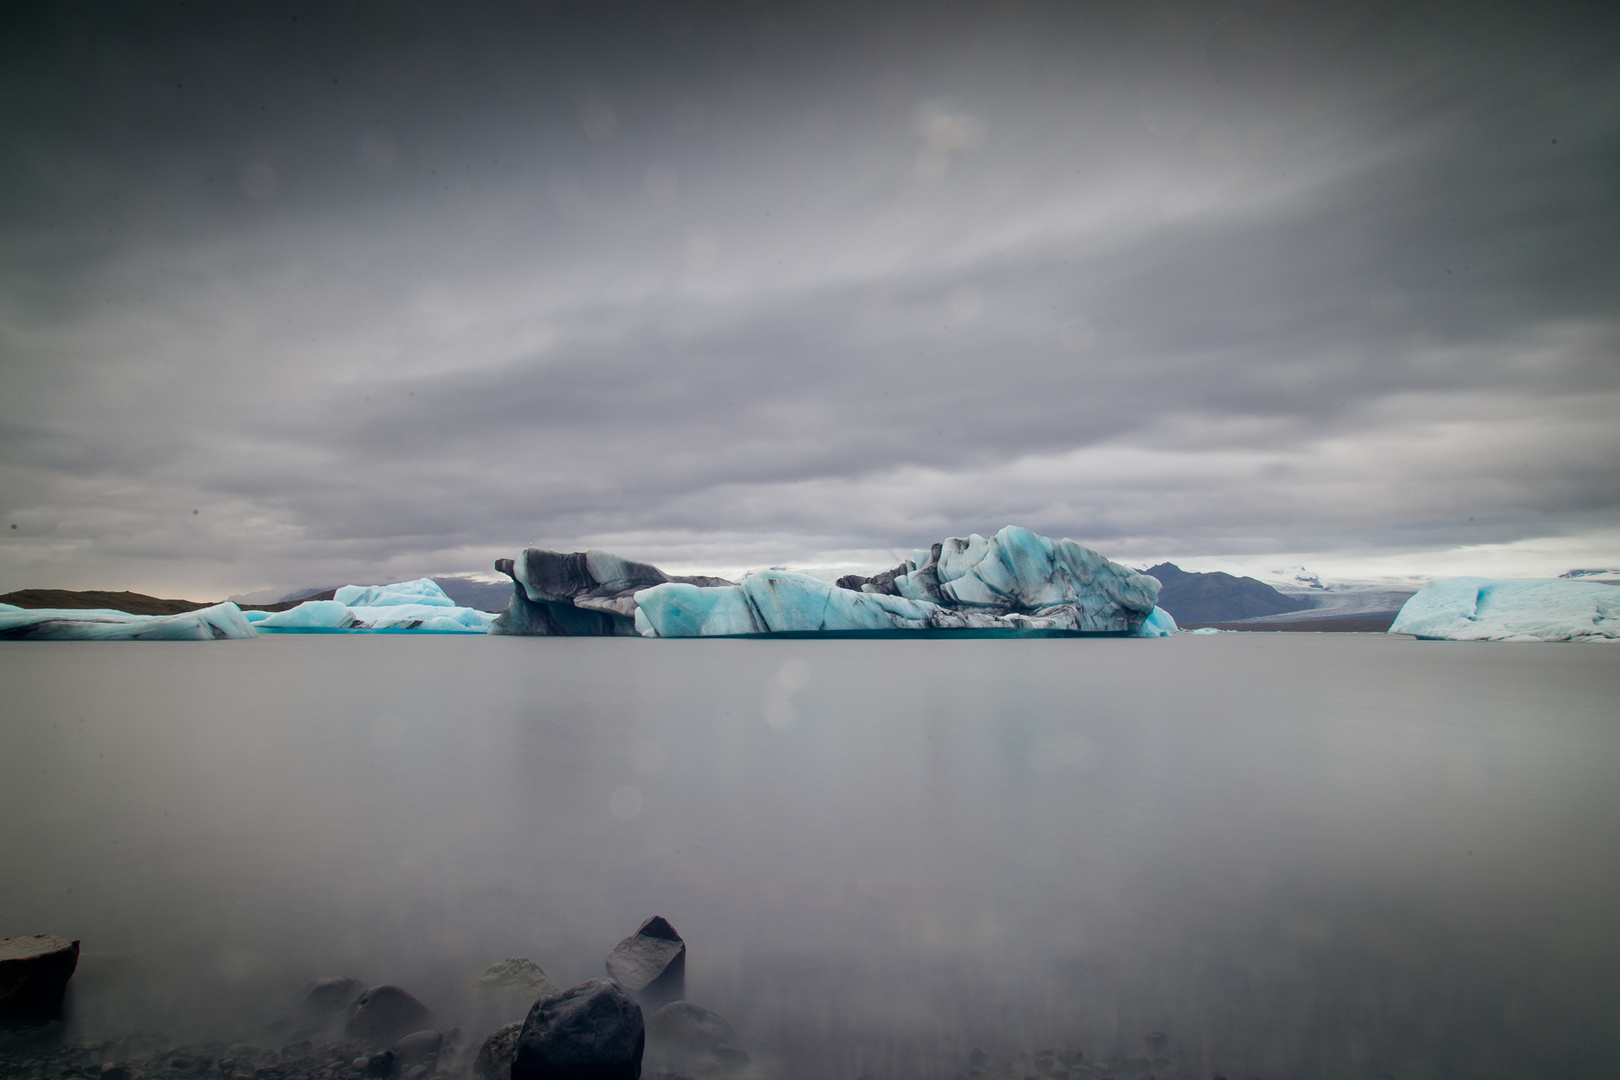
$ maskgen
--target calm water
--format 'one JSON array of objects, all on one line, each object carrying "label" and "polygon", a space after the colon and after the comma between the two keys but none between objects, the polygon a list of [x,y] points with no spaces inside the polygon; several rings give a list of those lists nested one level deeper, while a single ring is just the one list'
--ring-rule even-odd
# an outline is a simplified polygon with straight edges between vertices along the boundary
[{"label": "calm water", "polygon": [[0,647],[4,748],[0,758],[0,936],[48,930],[84,939],[70,1022],[86,1039],[141,1028],[192,1038],[252,1035],[291,1007],[302,981],[333,974],[404,985],[470,1032],[503,1021],[467,993],[470,977],[502,956],[530,956],[563,985],[599,974],[604,953],[648,915],[665,914],[689,942],[688,997],[730,1017],[763,1076],[960,1076],[972,1046],[998,1055],[1077,1042],[1091,1058],[1140,1054],[1147,1031],[1169,1036],[1163,1054],[1195,1076],[1615,1076],[1620,1058],[1620,650],[1598,646],[1425,643],[1369,636],[1240,634],[1172,640],[683,641],[284,636],[237,643],[6,643]]}]

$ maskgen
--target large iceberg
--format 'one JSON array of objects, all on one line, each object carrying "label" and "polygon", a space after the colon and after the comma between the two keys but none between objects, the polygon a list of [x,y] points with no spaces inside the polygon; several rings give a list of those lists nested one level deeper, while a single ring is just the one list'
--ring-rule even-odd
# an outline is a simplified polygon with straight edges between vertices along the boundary
[{"label": "large iceberg", "polygon": [[255,631],[249,620],[234,602],[227,602],[188,612],[170,615],[137,615],[109,609],[26,609],[0,603],[0,639],[56,640],[211,640],[254,637]]},{"label": "large iceberg", "polygon": [[332,600],[310,600],[281,612],[249,611],[245,615],[258,631],[286,633],[384,632],[455,633],[488,633],[495,616],[475,609],[457,606],[432,579],[424,578],[406,582],[371,586],[347,585],[336,590]]},{"label": "large iceberg", "polygon": [[1620,641],[1620,587],[1594,582],[1574,580],[1496,580],[1477,577],[1460,577],[1431,582],[1405,602],[1388,632],[1432,639],[1522,641]]},{"label": "large iceberg", "polygon": [[1070,540],[1056,541],[1011,525],[991,537],[952,538],[915,553],[909,561],[874,577],[848,576],[831,583],[806,574],[776,569],[749,574],[739,584],[716,578],[673,578],[651,566],[599,551],[568,554],[529,548],[516,560],[499,560],[497,568],[515,580],[513,600],[490,629],[495,634],[638,634],[649,637],[692,637],[773,634],[873,634],[944,631],[1006,633],[1101,633],[1161,636],[1175,632],[1175,621],[1155,607],[1159,583]]}]

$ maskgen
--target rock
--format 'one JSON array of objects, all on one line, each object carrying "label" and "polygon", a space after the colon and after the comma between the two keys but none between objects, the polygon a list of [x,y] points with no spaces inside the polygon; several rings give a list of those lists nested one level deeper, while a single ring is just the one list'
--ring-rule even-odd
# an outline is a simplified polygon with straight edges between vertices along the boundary
[{"label": "rock", "polygon": [[676,1000],[661,1006],[647,1017],[647,1033],[653,1040],[686,1049],[708,1051],[718,1044],[727,1042],[734,1033],[733,1026],[716,1013],[684,1000]]},{"label": "rock", "polygon": [[512,1080],[639,1080],[645,1037],[642,1009],[617,982],[607,979],[594,979],[536,1002],[523,1025],[510,1074]]},{"label": "rock", "polygon": [[476,979],[476,987],[482,993],[498,995],[525,996],[531,1002],[540,997],[555,993],[558,989],[547,977],[539,965],[526,958],[508,958],[491,965]]},{"label": "rock", "polygon": [[400,1070],[397,1055],[391,1050],[386,1050],[365,1060],[362,1071],[363,1076],[369,1078],[390,1078],[396,1076]]},{"label": "rock", "polygon": [[345,1036],[368,1046],[385,1046],[404,1035],[429,1028],[433,1020],[433,1013],[411,994],[398,986],[382,985],[367,990],[356,999],[349,1008],[345,1024]]},{"label": "rock", "polygon": [[423,1064],[419,1064],[407,1070],[404,1076],[404,1080],[422,1080],[427,1077],[430,1071],[427,1065]]},{"label": "rock", "polygon": [[518,1042],[524,1026],[523,1022],[514,1022],[498,1029],[486,1038],[475,1059],[473,1069],[475,1075],[486,1080],[509,1080]]},{"label": "rock", "polygon": [[67,984],[77,967],[81,942],[52,934],[37,934],[32,936],[0,939],[0,1019],[32,1019],[49,1017],[59,1010]]},{"label": "rock", "polygon": [[621,941],[606,958],[607,974],[646,1005],[653,1008],[684,997],[685,942],[662,916],[654,916],[642,924],[635,934]]},{"label": "rock", "polygon": [[306,985],[303,990],[302,1005],[305,1013],[313,1017],[330,1018],[342,1013],[366,990],[365,984],[357,979],[344,977],[320,979]]},{"label": "rock", "polygon": [[444,1037],[440,1032],[433,1030],[422,1030],[403,1037],[390,1048],[403,1068],[425,1061],[436,1060],[444,1044]]},{"label": "rock", "polygon": [[727,1070],[740,1069],[746,1067],[751,1061],[750,1055],[736,1047],[725,1044],[719,1044],[714,1047],[712,1053],[715,1059]]}]

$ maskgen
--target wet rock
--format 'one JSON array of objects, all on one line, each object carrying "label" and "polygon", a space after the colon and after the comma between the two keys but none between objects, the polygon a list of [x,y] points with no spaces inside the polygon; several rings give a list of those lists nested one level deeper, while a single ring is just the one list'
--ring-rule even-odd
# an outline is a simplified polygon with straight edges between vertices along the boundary
[{"label": "wet rock", "polygon": [[656,915],[642,924],[635,934],[621,941],[606,958],[607,974],[648,1007],[655,1008],[684,997],[685,943],[666,919]]},{"label": "wet rock", "polygon": [[557,992],[560,988],[550,981],[538,964],[526,958],[506,958],[492,965],[477,977],[475,987],[481,993],[489,996],[522,998],[531,1003],[538,998]]},{"label": "wet rock", "polygon": [[617,982],[607,979],[594,979],[536,1002],[523,1024],[510,1075],[512,1080],[639,1080],[645,1037],[642,1009]]},{"label": "wet rock", "polygon": [[304,986],[302,997],[302,1008],[307,1015],[318,1018],[332,1018],[345,1012],[366,989],[365,985],[358,979],[343,977],[316,980]]},{"label": "wet rock", "polygon": [[443,1034],[434,1030],[423,1030],[415,1032],[400,1039],[390,1048],[403,1068],[419,1063],[436,1061],[445,1042]]},{"label": "wet rock", "polygon": [[664,1004],[647,1017],[646,1023],[649,1039],[681,1048],[706,1051],[718,1044],[727,1042],[734,1034],[733,1026],[720,1015],[683,999]]},{"label": "wet rock", "polygon": [[385,1046],[409,1033],[431,1028],[434,1014],[421,1002],[399,986],[383,985],[367,990],[357,998],[349,1008],[345,1024],[346,1036],[367,1046]]},{"label": "wet rock", "polygon": [[0,1019],[44,1019],[59,1012],[65,989],[77,966],[81,942],[52,934],[37,934],[31,936],[0,939]]},{"label": "wet rock", "polygon": [[396,1054],[391,1049],[373,1055],[365,1061],[362,1071],[363,1076],[369,1078],[390,1078],[398,1075],[400,1069]]},{"label": "wet rock", "polygon": [[715,1059],[727,1070],[732,1070],[746,1067],[751,1061],[750,1055],[739,1048],[722,1043],[714,1047],[712,1053]]},{"label": "wet rock", "polygon": [[518,1042],[524,1026],[523,1022],[514,1022],[498,1029],[487,1037],[476,1055],[473,1068],[474,1074],[484,1080],[509,1080]]}]

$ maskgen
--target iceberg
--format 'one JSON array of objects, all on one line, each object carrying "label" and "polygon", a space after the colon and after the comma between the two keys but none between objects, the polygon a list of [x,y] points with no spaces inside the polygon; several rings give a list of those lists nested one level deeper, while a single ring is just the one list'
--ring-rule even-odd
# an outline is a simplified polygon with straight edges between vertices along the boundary
[{"label": "iceberg", "polygon": [[991,537],[951,538],[914,553],[912,559],[873,577],[850,575],[833,582],[779,568],[750,574],[737,584],[720,578],[672,577],[653,567],[599,551],[566,554],[532,547],[515,560],[498,560],[496,568],[514,579],[513,600],[490,628],[493,634],[638,635],[646,637],[924,633],[942,631],[993,633],[1100,633],[1157,637],[1177,632],[1174,620],[1155,605],[1160,583],[1071,540],[1056,540],[1010,525]]},{"label": "iceberg", "polygon": [[1560,579],[1536,580],[1500,580],[1475,577],[1460,577],[1431,582],[1406,601],[1389,630],[1389,634],[1407,634],[1427,639],[1517,641],[1620,641],[1620,587],[1596,582]]},{"label": "iceberg", "polygon": [[250,638],[256,635],[254,628],[235,603],[225,602],[189,612],[171,615],[137,615],[109,609],[26,609],[0,603],[0,639],[22,640],[174,640],[197,641]]},{"label": "iceberg", "polygon": [[422,578],[411,581],[380,585],[347,585],[336,590],[332,600],[310,600],[281,612],[249,611],[245,617],[261,632],[296,633],[379,632],[456,633],[488,633],[495,616],[475,609],[457,606],[432,579]]}]

